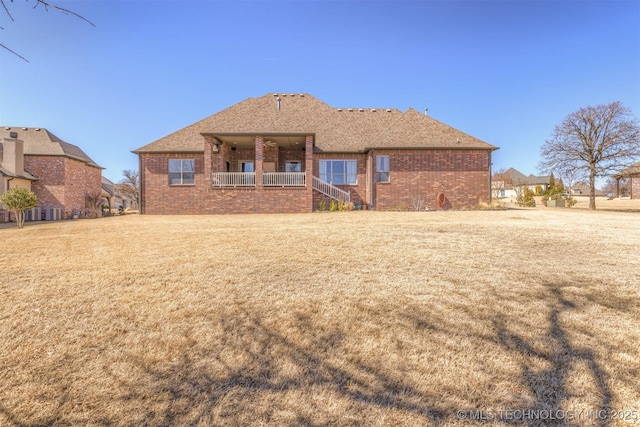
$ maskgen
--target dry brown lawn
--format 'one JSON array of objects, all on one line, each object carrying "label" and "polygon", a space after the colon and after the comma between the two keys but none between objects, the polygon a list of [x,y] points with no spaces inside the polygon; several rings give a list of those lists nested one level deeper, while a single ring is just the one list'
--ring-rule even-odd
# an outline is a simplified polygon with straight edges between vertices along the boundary
[{"label": "dry brown lawn", "polygon": [[120,425],[476,425],[489,421],[494,425],[637,425],[640,412],[640,213],[591,212],[582,210],[537,209],[464,212],[358,212],[276,215],[169,217],[133,216],[48,223],[0,230],[3,255],[0,265],[0,424],[21,426]]}]

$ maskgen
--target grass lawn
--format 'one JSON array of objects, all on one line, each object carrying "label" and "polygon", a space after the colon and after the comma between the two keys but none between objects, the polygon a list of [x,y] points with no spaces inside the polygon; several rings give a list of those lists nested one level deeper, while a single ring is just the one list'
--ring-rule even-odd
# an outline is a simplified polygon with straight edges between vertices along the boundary
[{"label": "grass lawn", "polygon": [[[354,212],[289,215],[199,216],[131,216],[47,223],[0,230],[3,257],[0,263],[0,425],[480,425],[467,418],[494,417],[493,425],[640,425],[640,214],[559,209],[460,212]],[[630,411],[599,418],[603,410]],[[548,420],[550,410],[565,419]]]}]

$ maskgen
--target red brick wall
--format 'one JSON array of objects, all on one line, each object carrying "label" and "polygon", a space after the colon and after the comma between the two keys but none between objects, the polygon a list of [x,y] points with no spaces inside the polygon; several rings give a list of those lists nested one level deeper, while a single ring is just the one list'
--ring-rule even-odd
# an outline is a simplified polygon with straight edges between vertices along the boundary
[{"label": "red brick wall", "polygon": [[[490,195],[489,180],[490,151],[484,150],[375,150],[375,155],[389,155],[390,161],[390,183],[376,183],[375,188],[376,209],[413,209],[413,199],[421,195],[425,206],[431,209],[441,209],[436,202],[437,194],[444,193],[446,200],[445,208],[458,209],[476,207],[480,200],[488,200]],[[375,162],[375,156],[371,161]]]},{"label": "red brick wall", "polygon": [[[489,196],[489,172],[490,152],[485,150],[376,150],[374,157],[363,154],[313,154],[313,169],[316,176],[320,159],[354,159],[358,161],[357,184],[339,186],[352,194],[352,202],[372,204],[378,209],[412,209],[414,196],[423,196],[424,205],[437,210],[436,198],[439,193],[444,193],[447,199],[445,208],[461,209],[477,206],[480,200],[487,200]],[[142,198],[142,214],[206,214],[307,212],[318,208],[318,201],[325,196],[310,190],[310,179],[307,188],[221,188],[211,188],[209,169],[204,167],[205,158],[204,154],[141,154],[140,161],[143,193]],[[196,171],[195,186],[168,186],[168,159],[191,158],[196,159]],[[229,150],[220,146],[220,154],[214,153],[207,160],[215,171],[220,169],[223,158],[236,162],[241,158],[254,159],[254,150]],[[390,183],[371,184],[374,169],[368,161],[375,162],[375,155],[388,155],[390,159]],[[305,154],[305,162],[311,162],[311,151]],[[274,154],[266,150],[260,154],[268,157]],[[237,168],[237,164],[232,164],[232,171]],[[284,152],[280,151],[279,163]]]},{"label": "red brick wall", "polygon": [[86,195],[90,193],[101,193],[102,189],[101,184],[101,169],[89,166],[85,163],[73,159],[65,158],[65,193],[63,215],[64,218],[71,218],[74,210],[82,211],[86,206]]},{"label": "red brick wall", "polygon": [[284,189],[267,187],[259,188],[211,188],[206,197],[206,208],[204,213],[211,214],[256,213],[298,213],[311,212],[312,196],[310,191],[306,187]]},{"label": "red brick wall", "polygon": [[[319,177],[319,160],[357,160],[357,183],[354,185],[335,185],[341,189],[347,191],[351,194],[351,201],[354,203],[369,203],[369,198],[367,192],[367,154],[337,153],[314,153],[314,175]],[[314,198],[313,203],[314,209],[318,209],[318,204],[321,199],[325,199],[327,208],[329,205],[329,198],[321,193],[314,192]]]},{"label": "red brick wall", "polygon": [[[209,177],[205,178],[204,169],[204,153],[162,154],[140,154],[140,160],[141,182],[143,182],[143,191],[141,196],[142,214],[204,214],[204,200],[207,189],[211,186]],[[195,159],[195,185],[169,186],[168,159]]]},{"label": "red brick wall", "polygon": [[640,199],[640,175],[635,175],[630,178],[630,184],[631,198],[634,199]]},{"label": "red brick wall", "polygon": [[101,191],[101,169],[90,166],[80,161],[60,156],[47,156],[25,155],[25,168],[39,180],[32,183],[32,191],[36,194],[39,206],[46,207],[63,207],[63,218],[70,218],[75,209],[81,210],[85,209],[85,197],[88,192]]},{"label": "red brick wall", "polygon": [[60,156],[39,156],[25,155],[25,168],[39,180],[32,183],[32,191],[36,194],[38,201],[38,205],[44,207],[63,207],[65,196],[65,158]]}]

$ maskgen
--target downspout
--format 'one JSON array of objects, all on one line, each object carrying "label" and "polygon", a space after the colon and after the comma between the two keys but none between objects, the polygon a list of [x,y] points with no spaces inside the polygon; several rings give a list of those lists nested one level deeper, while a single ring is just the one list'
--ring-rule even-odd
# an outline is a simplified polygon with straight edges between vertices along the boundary
[{"label": "downspout", "polygon": [[492,200],[492,152],[493,151],[489,150],[489,156],[488,172],[489,170],[488,179],[489,199],[489,204],[491,204]]}]

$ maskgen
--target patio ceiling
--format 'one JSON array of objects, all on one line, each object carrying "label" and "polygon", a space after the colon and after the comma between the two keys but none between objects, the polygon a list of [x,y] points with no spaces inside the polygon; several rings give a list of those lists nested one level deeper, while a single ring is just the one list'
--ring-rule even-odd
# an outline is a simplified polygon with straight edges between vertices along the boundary
[{"label": "patio ceiling", "polygon": [[[287,135],[278,134],[272,135],[266,134],[262,134],[264,145],[269,146],[277,146],[281,148],[293,149],[305,147],[306,135],[287,134]],[[260,135],[259,133],[251,134],[203,134],[213,136],[218,142],[227,144],[233,147],[246,148],[253,148],[255,145],[255,136]]]}]

